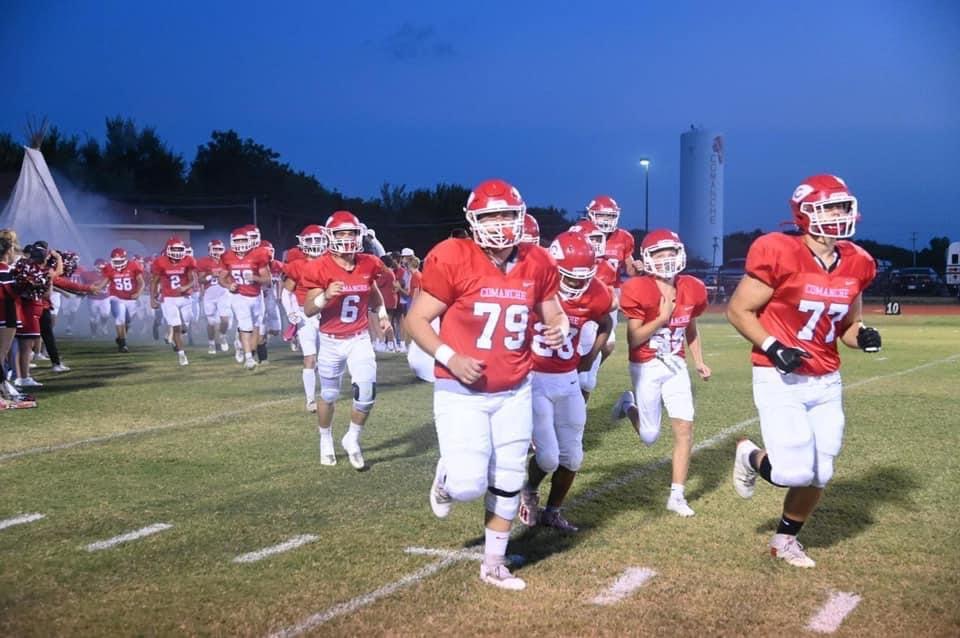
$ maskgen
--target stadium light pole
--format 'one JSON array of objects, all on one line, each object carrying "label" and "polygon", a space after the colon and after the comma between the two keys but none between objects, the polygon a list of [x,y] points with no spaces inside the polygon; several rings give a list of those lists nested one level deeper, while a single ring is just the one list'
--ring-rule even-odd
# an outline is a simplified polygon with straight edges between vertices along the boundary
[{"label": "stadium light pole", "polygon": [[647,158],[643,158],[639,160],[639,165],[644,168],[645,176],[645,225],[644,227],[645,233],[649,233],[649,168],[651,161]]}]

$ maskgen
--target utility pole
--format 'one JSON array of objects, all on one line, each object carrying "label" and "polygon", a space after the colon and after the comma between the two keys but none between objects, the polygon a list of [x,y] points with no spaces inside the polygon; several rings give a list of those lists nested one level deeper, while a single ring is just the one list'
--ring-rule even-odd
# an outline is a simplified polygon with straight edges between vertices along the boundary
[{"label": "utility pole", "polygon": [[911,233],[912,247],[913,258],[912,261],[912,265],[916,268],[917,262],[916,244],[917,234],[919,234],[915,231]]},{"label": "utility pole", "polygon": [[257,226],[257,200],[255,196],[252,201],[253,224],[255,226]]}]

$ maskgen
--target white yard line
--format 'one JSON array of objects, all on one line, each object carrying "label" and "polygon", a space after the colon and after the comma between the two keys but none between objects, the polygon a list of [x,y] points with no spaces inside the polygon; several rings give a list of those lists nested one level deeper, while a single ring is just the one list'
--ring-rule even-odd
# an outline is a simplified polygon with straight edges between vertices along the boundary
[{"label": "white yard line", "polygon": [[420,582],[447,567],[460,561],[461,557],[446,557],[429,564],[399,579],[376,590],[331,607],[326,610],[312,615],[297,624],[279,631],[270,635],[271,638],[292,638],[312,629],[336,617],[348,614],[390,595],[403,588]]},{"label": "white yard line", "polygon": [[249,563],[256,562],[270,556],[289,551],[318,540],[318,536],[308,534],[296,536],[280,544],[265,548],[252,552],[240,555],[234,558],[232,562],[237,563]]},{"label": "white yard line", "polygon": [[591,602],[596,605],[611,605],[625,598],[644,585],[657,573],[649,568],[635,567],[631,567],[626,569],[620,577],[604,592],[593,598]]},{"label": "white yard line", "polygon": [[481,548],[479,546],[475,549],[453,550],[419,547],[408,547],[403,551],[408,554],[455,558],[459,560],[483,560],[483,554]]},{"label": "white yard line", "polygon": [[[447,555],[439,560],[405,576],[374,591],[349,600],[312,615],[298,624],[271,634],[271,638],[279,637],[290,638],[310,630],[336,617],[353,612],[410,585],[415,584],[451,565],[465,559],[458,553],[452,556]],[[645,465],[626,475],[592,490],[582,493],[576,498],[571,500],[570,504],[585,502],[611,491],[653,470],[666,465],[670,462],[670,457],[665,457]],[[848,390],[880,380],[905,375],[927,368],[960,359],[960,354],[955,354],[948,357],[896,372],[857,381],[846,386]],[[695,446],[692,451],[697,452],[717,443],[753,423],[759,420],[755,417],[740,422],[726,429]]]},{"label": "white yard line", "polygon": [[806,627],[807,630],[819,633],[832,633],[836,631],[844,620],[857,606],[861,600],[861,596],[853,593],[841,592],[833,592],[827,601],[811,619]]},{"label": "white yard line", "polygon": [[31,513],[3,520],[0,520],[0,530],[17,525],[29,523],[45,518],[45,514],[35,513]]},{"label": "white yard line", "polygon": [[300,399],[291,398],[276,400],[256,404],[244,408],[196,417],[179,421],[171,422],[120,432],[46,446],[41,446],[14,451],[0,455],[0,463],[23,457],[65,450],[88,445],[107,442],[169,429],[186,428],[205,424],[240,415]]},{"label": "white yard line", "polygon": [[84,548],[89,552],[93,552],[108,549],[119,544],[139,539],[171,528],[172,525],[165,523],[158,523],[134,531],[101,541],[89,544]]}]

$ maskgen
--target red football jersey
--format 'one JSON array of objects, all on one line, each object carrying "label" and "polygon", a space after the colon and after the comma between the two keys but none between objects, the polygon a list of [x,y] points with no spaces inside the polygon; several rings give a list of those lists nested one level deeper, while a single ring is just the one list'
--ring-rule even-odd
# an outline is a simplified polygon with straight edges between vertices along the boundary
[{"label": "red football jersey", "polygon": [[219,286],[219,276],[224,270],[222,263],[217,259],[210,256],[205,256],[195,261],[198,273],[198,277],[201,287],[204,291],[213,286]]},{"label": "red football jersey", "polygon": [[396,309],[398,304],[398,296],[397,292],[394,288],[394,284],[397,280],[394,271],[385,268],[376,278],[376,283],[384,299],[384,304],[387,309]]},{"label": "red football jersey", "polygon": [[294,294],[299,305],[303,307],[306,301],[306,296],[309,290],[304,284],[303,272],[307,265],[316,259],[304,256],[302,259],[298,259],[284,264],[283,269],[285,277],[295,282]]},{"label": "red football jersey", "polygon": [[167,298],[189,296],[191,291],[184,292],[178,291],[179,287],[185,285],[191,281],[191,273],[197,269],[196,263],[193,257],[187,256],[178,261],[174,261],[165,256],[161,256],[154,260],[152,266],[153,277],[160,277],[160,292],[162,297]]},{"label": "red football jersey", "polygon": [[137,289],[137,275],[143,275],[143,267],[137,262],[131,259],[122,270],[115,269],[112,264],[107,264],[102,271],[104,277],[108,279],[109,283],[108,290],[110,295],[120,299],[131,300],[136,299],[139,292]]},{"label": "red football jersey", "polygon": [[[79,275],[80,283],[87,285],[91,285],[100,281],[103,279],[103,275],[97,270],[78,269],[75,275]],[[106,299],[109,295],[109,290],[106,288],[98,293],[92,293],[88,296],[92,299]]]},{"label": "red football jersey", "polygon": [[306,262],[302,270],[303,285],[308,289],[321,288],[326,289],[332,282],[339,281],[345,283],[341,293],[329,301],[320,314],[319,327],[320,332],[337,336],[351,336],[367,330],[370,291],[378,274],[385,268],[381,260],[375,256],[361,253],[355,255],[355,266],[350,272],[339,265],[331,254]]},{"label": "red football jersey", "polygon": [[576,370],[579,365],[581,357],[579,350],[580,334],[584,324],[590,321],[599,321],[610,312],[613,305],[613,294],[610,288],[594,278],[588,285],[587,290],[577,299],[565,299],[562,294],[560,298],[562,307],[570,322],[570,332],[564,345],[558,349],[552,349],[544,343],[543,334],[547,326],[538,320],[534,325],[534,332],[532,340],[533,368],[537,372],[560,373]]},{"label": "red football jersey", "polygon": [[[618,275],[621,273],[626,273],[625,264],[628,259],[632,259],[635,246],[635,241],[631,233],[623,229],[618,228],[606,237],[605,259]],[[621,284],[618,276],[615,280],[614,284],[616,288],[620,288]]]},{"label": "red football jersey", "polygon": [[284,263],[287,264],[291,263],[295,261],[302,260],[306,259],[307,257],[300,248],[299,246],[294,246],[286,251],[284,255]]},{"label": "red football jersey", "polygon": [[597,280],[609,287],[617,287],[618,281],[618,275],[616,271],[605,258],[602,258],[597,260],[597,271],[594,279]]},{"label": "red football jersey", "polygon": [[411,272],[410,285],[410,296],[412,300],[415,297],[417,293],[422,287],[422,274],[419,270],[415,270]]},{"label": "red football jersey", "polygon": [[[486,365],[485,374],[469,388],[486,394],[515,388],[530,373],[532,362],[528,333],[531,312],[535,305],[552,298],[558,293],[559,279],[556,264],[544,249],[528,244],[519,245],[512,267],[505,273],[495,266],[484,251],[471,239],[448,239],[437,245],[426,257],[422,277],[422,289],[448,306],[441,319],[440,339],[457,353],[483,361]],[[455,379],[454,375],[438,362],[434,368],[438,379]]]},{"label": "red football jersey", "polygon": [[[830,272],[826,271],[805,243],[802,236],[791,236],[780,233],[770,233],[755,240],[749,250],[745,269],[747,273],[774,289],[773,297],[759,313],[760,322],[769,333],[785,345],[801,348],[813,355],[796,370],[796,374],[821,375],[839,370],[840,362],[837,346],[838,329],[853,302],[872,281],[876,274],[876,262],[866,251],[850,241],[837,241],[838,261]],[[773,366],[767,356],[755,346],[751,358],[755,366]]]},{"label": "red football jersey", "polygon": [[[685,356],[684,344],[686,330],[692,320],[701,315],[706,309],[708,302],[706,289],[702,281],[694,277],[681,274],[675,278],[676,298],[674,310],[669,323],[655,332],[647,342],[631,348],[629,358],[631,362],[640,363],[652,360],[659,354],[671,354],[681,357]],[[622,287],[620,299],[620,307],[627,318],[642,320],[644,324],[653,322],[659,314],[662,295],[654,277],[650,275],[632,277]]]},{"label": "red football jersey", "polygon": [[269,257],[266,251],[258,248],[241,257],[232,251],[228,251],[221,257],[221,264],[230,274],[234,281],[238,285],[236,293],[247,297],[255,297],[261,295],[261,285],[252,279],[262,268],[268,265]]}]

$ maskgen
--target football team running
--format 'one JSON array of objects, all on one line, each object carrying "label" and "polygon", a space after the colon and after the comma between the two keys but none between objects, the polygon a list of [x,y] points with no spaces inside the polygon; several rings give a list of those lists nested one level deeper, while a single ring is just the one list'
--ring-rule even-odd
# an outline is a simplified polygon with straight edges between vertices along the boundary
[{"label": "football team running", "polygon": [[[625,316],[630,383],[612,407],[613,419],[627,418],[644,446],[658,441],[664,407],[673,433],[672,470],[665,508],[683,518],[696,515],[684,495],[694,442],[694,401],[687,359],[703,382],[711,378],[697,321],[707,308],[707,292],[701,280],[683,273],[687,257],[681,237],[667,228],[647,232],[635,260],[633,235],[618,227],[620,209],[613,197],[598,195],[586,206],[585,217],[542,248],[539,228],[515,186],[498,179],[482,182],[471,193],[463,210],[470,232],[438,243],[422,262],[407,248],[396,263],[361,221],[349,211],[335,211],[323,225],[307,225],[281,263],[253,225],[231,231],[228,248],[219,239],[208,243],[208,255],[195,260],[187,243],[172,236],[161,255],[147,263],[117,248],[90,273],[77,266],[64,278],[63,261],[36,250],[15,263],[16,235],[0,233],[1,344],[5,359],[15,334],[21,352],[35,346],[43,285],[89,295],[92,334],[112,320],[119,352],[128,352],[127,333],[134,318],[148,314],[141,301],[145,289],[157,331],[161,317],[180,366],[189,366],[184,344],[195,317],[205,317],[209,355],[229,351],[232,325],[236,362],[253,371],[268,362],[267,342],[286,324],[284,339],[301,352],[305,410],[317,415],[320,465],[337,464],[332,421],[344,374],[349,371],[353,401],[340,446],[353,469],[366,470],[360,438],[377,397],[377,350],[406,351],[415,376],[434,383],[433,413],[439,452],[428,500],[434,515],[445,519],[455,503],[484,498],[482,581],[508,590],[522,590],[526,583],[510,571],[505,552],[514,520],[576,534],[579,528],[562,514],[563,503],[584,461],[583,438],[589,400],[602,363],[613,353],[618,314]],[[725,309],[729,321],[752,346],[753,396],[759,414],[763,448],[744,438],[736,446],[732,483],[741,498],[752,497],[757,476],[786,491],[780,521],[768,547],[772,556],[798,568],[815,566],[796,537],[818,504],[842,446],[844,424],[838,343],[871,353],[881,350],[880,334],[862,322],[862,292],[877,274],[873,258],[851,241],[859,216],[858,202],[841,178],[818,174],[803,181],[789,200],[798,234],[763,234],[749,249],[744,276]],[[21,390],[31,386],[17,358],[15,385],[4,384],[5,403],[32,401]],[[548,476],[550,486],[543,506],[539,490]]]}]

